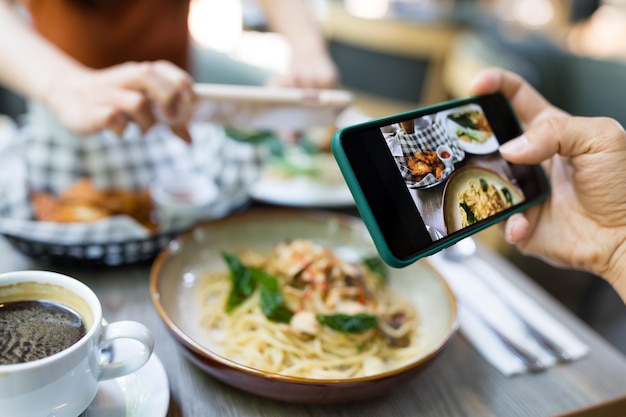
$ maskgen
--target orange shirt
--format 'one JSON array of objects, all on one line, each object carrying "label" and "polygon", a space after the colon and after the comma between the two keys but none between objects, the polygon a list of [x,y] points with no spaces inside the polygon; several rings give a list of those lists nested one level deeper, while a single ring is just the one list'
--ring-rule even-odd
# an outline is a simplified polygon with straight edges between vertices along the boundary
[{"label": "orange shirt", "polygon": [[98,2],[111,5],[99,8],[82,5],[80,0],[23,0],[31,16],[35,29],[55,45],[85,65],[94,68],[103,68],[128,61],[150,61],[162,59],[169,60],[184,69],[189,68],[189,35],[187,22],[189,10],[189,0],[107,0]]}]

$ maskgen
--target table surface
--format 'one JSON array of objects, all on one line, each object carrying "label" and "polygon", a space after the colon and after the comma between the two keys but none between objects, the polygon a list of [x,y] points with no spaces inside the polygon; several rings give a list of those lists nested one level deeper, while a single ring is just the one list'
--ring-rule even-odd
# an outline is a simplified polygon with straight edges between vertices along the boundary
[{"label": "table surface", "polygon": [[20,254],[4,239],[0,237],[0,272],[28,269],[50,270],[73,276],[90,286],[101,299],[105,316],[109,321],[135,320],[146,324],[155,334],[155,351],[166,369],[170,388],[170,405],[167,417],[224,416],[337,416],[348,417],[420,415],[424,417],[459,416],[499,416],[516,417],[549,416],[626,395],[626,357],[552,298],[534,282],[501,256],[484,247],[480,247],[480,254],[510,277],[512,281],[527,291],[591,347],[590,354],[581,360],[565,365],[560,365],[540,373],[506,377],[486,362],[461,335],[457,334],[448,347],[431,366],[408,383],[390,394],[361,403],[319,406],[291,404],[267,399],[243,392],[222,383],[200,370],[183,355],[159,318],[152,304],[149,293],[150,263],[119,267],[97,267],[93,268],[38,264]]}]

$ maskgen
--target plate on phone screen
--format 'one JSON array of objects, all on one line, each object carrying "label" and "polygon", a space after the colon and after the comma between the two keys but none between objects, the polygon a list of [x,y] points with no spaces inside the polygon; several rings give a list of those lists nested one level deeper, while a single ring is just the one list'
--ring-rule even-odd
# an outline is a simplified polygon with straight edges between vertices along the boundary
[{"label": "plate on phone screen", "polygon": [[458,142],[458,145],[465,151],[472,154],[488,154],[494,152],[499,148],[499,144],[489,124],[481,107],[476,104],[470,104],[465,106],[447,110],[438,114],[438,119],[445,125],[450,137]]},{"label": "plate on phone screen", "polygon": [[496,172],[486,168],[474,166],[460,168],[452,174],[445,188],[443,196],[443,209],[444,223],[448,234],[452,233],[498,212],[523,202],[525,198],[522,192],[511,182]]}]

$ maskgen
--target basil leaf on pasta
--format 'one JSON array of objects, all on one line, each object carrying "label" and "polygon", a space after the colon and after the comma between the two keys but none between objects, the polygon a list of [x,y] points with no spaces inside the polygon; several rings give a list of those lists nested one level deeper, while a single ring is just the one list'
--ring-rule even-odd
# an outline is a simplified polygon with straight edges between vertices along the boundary
[{"label": "basil leaf on pasta", "polygon": [[379,258],[374,256],[375,257],[371,257],[363,259],[364,264],[374,275],[378,277],[381,282],[385,283],[387,280],[387,272],[386,267],[383,261]]},{"label": "basil leaf on pasta", "polygon": [[[202,325],[210,342],[219,347],[221,354],[244,365],[264,371],[292,376],[319,379],[340,379],[368,376],[404,366],[422,353],[426,343],[421,343],[420,317],[414,307],[399,293],[385,284],[380,274],[391,276],[391,269],[377,258],[365,264],[370,255],[361,256],[358,263],[351,256],[348,260],[342,257],[345,253],[307,239],[291,239],[276,243],[271,249],[261,252],[246,247],[234,252],[224,247],[222,254],[226,261],[221,269],[205,271],[197,289],[197,296],[202,305]],[[227,299],[231,306],[232,312],[226,312]]]},{"label": "basil leaf on pasta", "polygon": [[354,315],[341,314],[327,315],[317,315],[316,318],[322,324],[342,333],[360,333],[373,328],[377,326],[378,322],[378,318],[371,314],[361,313]]},{"label": "basil leaf on pasta", "polygon": [[279,282],[277,278],[265,270],[256,268],[251,268],[251,272],[254,279],[259,285],[260,289],[260,306],[265,316],[272,321],[284,323],[289,323],[293,315],[291,311],[284,306],[284,300],[280,288]]},{"label": "basil leaf on pasta", "polygon": [[229,313],[246,300],[255,291],[255,282],[249,268],[242,264],[238,257],[232,254],[222,253],[223,258],[227,264],[230,272],[229,276],[232,284],[231,289],[226,302],[226,312]]}]

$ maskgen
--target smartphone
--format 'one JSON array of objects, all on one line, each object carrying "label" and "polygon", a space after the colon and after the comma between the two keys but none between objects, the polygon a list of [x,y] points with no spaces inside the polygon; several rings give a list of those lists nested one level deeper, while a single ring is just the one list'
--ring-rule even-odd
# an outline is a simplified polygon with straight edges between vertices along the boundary
[{"label": "smartphone", "polygon": [[241,85],[212,84],[197,83],[193,87],[198,99],[193,121],[209,121],[229,127],[260,130],[292,129],[299,130],[319,126],[333,126],[340,113],[348,107],[353,102],[353,94],[345,90],[333,89],[310,89],[290,87],[251,86]]},{"label": "smartphone", "polygon": [[521,165],[508,163],[499,154],[499,145],[522,134],[522,128],[506,96],[496,93],[447,102],[342,128],[335,133],[331,142],[331,148],[363,219],[382,259],[392,267],[402,267],[451,245],[460,240],[546,199],[550,192],[549,182],[540,165]]}]

